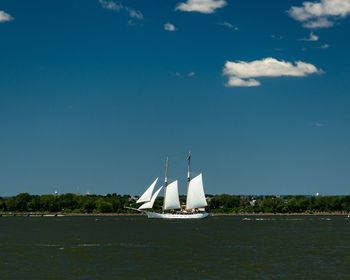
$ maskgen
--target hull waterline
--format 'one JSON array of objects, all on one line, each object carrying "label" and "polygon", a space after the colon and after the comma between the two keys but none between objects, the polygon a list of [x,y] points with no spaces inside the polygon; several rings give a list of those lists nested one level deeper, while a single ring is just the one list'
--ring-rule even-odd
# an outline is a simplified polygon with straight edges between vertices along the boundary
[{"label": "hull waterline", "polygon": [[174,213],[176,214],[170,213],[161,213],[145,211],[144,213],[146,214],[148,218],[157,219],[202,219],[208,217],[209,214],[205,212],[195,213]]}]

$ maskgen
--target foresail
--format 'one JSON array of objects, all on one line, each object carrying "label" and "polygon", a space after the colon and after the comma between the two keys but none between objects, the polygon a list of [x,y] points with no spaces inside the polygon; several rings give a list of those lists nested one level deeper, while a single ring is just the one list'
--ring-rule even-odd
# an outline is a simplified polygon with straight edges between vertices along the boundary
[{"label": "foresail", "polygon": [[178,181],[176,180],[167,186],[165,190],[164,206],[164,210],[176,209],[180,209],[181,208],[179,199],[178,188]]},{"label": "foresail", "polygon": [[202,178],[202,174],[199,174],[199,175],[192,179],[189,184],[188,189],[186,205],[186,209],[202,208],[203,207],[207,206],[207,204],[204,191]]},{"label": "foresail", "polygon": [[151,200],[153,191],[156,184],[158,180],[158,178],[155,179],[155,180],[148,188],[144,193],[136,202],[137,203],[149,202]]},{"label": "foresail", "polygon": [[142,205],[138,208],[139,210],[146,209],[150,209],[152,208],[155,201],[160,191],[161,191],[162,187],[160,187],[153,195],[150,201],[147,202]]}]

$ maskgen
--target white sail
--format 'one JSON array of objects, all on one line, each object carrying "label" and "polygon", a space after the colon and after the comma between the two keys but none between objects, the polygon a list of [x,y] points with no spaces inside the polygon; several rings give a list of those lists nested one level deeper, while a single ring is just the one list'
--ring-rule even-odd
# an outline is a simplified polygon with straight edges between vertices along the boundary
[{"label": "white sail", "polygon": [[147,202],[151,200],[153,191],[156,184],[158,180],[158,178],[155,179],[155,180],[148,188],[143,194],[136,202],[136,203],[140,203]]},{"label": "white sail", "polygon": [[164,205],[163,209],[166,210],[175,209],[179,209],[181,208],[179,199],[178,186],[178,181],[176,180],[167,186],[165,190]]},{"label": "white sail", "polygon": [[142,205],[138,208],[139,210],[146,209],[150,209],[152,208],[156,198],[161,190],[162,188],[161,186],[153,195],[150,201],[147,202]]},{"label": "white sail", "polygon": [[207,204],[204,191],[202,179],[202,174],[199,174],[199,175],[192,179],[189,184],[188,188],[186,205],[186,209],[202,208],[203,207],[207,206]]}]

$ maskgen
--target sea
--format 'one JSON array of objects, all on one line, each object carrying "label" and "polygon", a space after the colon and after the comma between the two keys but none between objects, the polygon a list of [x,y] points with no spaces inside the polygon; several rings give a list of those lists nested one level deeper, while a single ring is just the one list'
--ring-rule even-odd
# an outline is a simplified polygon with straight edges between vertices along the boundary
[{"label": "sea", "polygon": [[0,280],[46,279],[103,280],[116,279],[350,279],[350,220],[343,216],[296,216],[214,216],[201,220],[154,220],[143,217],[0,217]]}]

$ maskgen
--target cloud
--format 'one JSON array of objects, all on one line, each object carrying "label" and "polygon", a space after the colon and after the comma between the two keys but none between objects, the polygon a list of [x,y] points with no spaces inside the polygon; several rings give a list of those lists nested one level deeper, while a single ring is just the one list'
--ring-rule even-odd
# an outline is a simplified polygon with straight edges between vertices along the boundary
[{"label": "cloud", "polygon": [[176,29],[175,25],[174,25],[170,23],[165,23],[164,26],[164,30],[171,32],[176,31]]},{"label": "cloud", "polygon": [[324,72],[312,64],[299,61],[293,63],[282,60],[278,60],[274,58],[269,57],[260,60],[256,60],[251,62],[239,61],[235,62],[227,61],[226,62],[223,69],[223,74],[228,77],[228,81],[226,85],[229,87],[248,87],[259,86],[261,83],[254,78],[263,77],[278,77],[285,76],[300,77],[312,74],[320,73]]},{"label": "cloud", "polygon": [[303,25],[305,28],[312,29],[326,28],[331,27],[335,24],[334,23],[330,21],[326,18],[320,18],[313,21],[305,22]]},{"label": "cloud", "polygon": [[285,36],[279,35],[271,35],[271,38],[277,40],[281,40],[285,39]]},{"label": "cloud", "polygon": [[309,38],[303,38],[298,40],[301,41],[317,41],[319,40],[319,36],[318,36],[312,32],[310,32]]},{"label": "cloud", "polygon": [[216,9],[221,8],[223,8],[227,4],[225,0],[187,0],[187,2],[180,3],[176,6],[175,10],[178,10],[186,12],[196,12],[208,14],[214,13]]},{"label": "cloud", "polygon": [[141,20],[145,19],[144,18],[143,14],[140,11],[128,8],[129,7],[125,7],[126,11],[128,11],[130,17],[134,19]]},{"label": "cloud", "polygon": [[226,28],[232,29],[236,31],[238,30],[238,27],[235,26],[229,22],[219,22],[216,24],[223,26],[228,27]]},{"label": "cloud", "polygon": [[232,76],[231,78],[230,76],[226,85],[229,87],[255,87],[260,85],[260,82],[254,79],[246,79],[246,80],[236,77]]},{"label": "cloud", "polygon": [[324,44],[319,47],[317,48],[324,49],[328,49],[330,47],[329,44]]},{"label": "cloud", "polygon": [[175,72],[175,76],[179,77],[182,76],[192,77],[196,75],[196,73],[192,71],[190,72],[186,73],[188,74],[184,73],[182,74],[179,72]]},{"label": "cloud", "polygon": [[134,25],[137,23],[133,20],[140,20],[140,21],[144,19],[142,12],[116,2],[111,0],[98,0],[101,5],[104,9],[106,9],[114,11],[123,11],[127,13],[131,19],[129,19],[128,24],[130,25]]},{"label": "cloud", "polygon": [[8,22],[14,20],[14,18],[10,15],[4,11],[1,10],[0,13],[0,22]]},{"label": "cloud", "polygon": [[124,8],[123,7],[122,5],[117,3],[113,1],[103,0],[99,0],[99,2],[103,8],[111,10],[118,11]]},{"label": "cloud", "polygon": [[309,49],[327,49],[331,46],[328,44],[323,44],[319,46],[310,47],[310,48],[303,47],[302,50],[303,51],[307,51]]},{"label": "cloud", "polygon": [[325,123],[317,122],[313,122],[315,123],[310,123],[310,126],[319,128],[324,127],[327,125]]},{"label": "cloud", "polygon": [[288,11],[289,15],[294,19],[302,23],[305,28],[313,29],[330,27],[334,25],[334,21],[340,18],[344,18],[350,14],[350,0],[321,0],[317,2],[312,2],[306,1],[302,3],[302,6],[292,6]]}]

